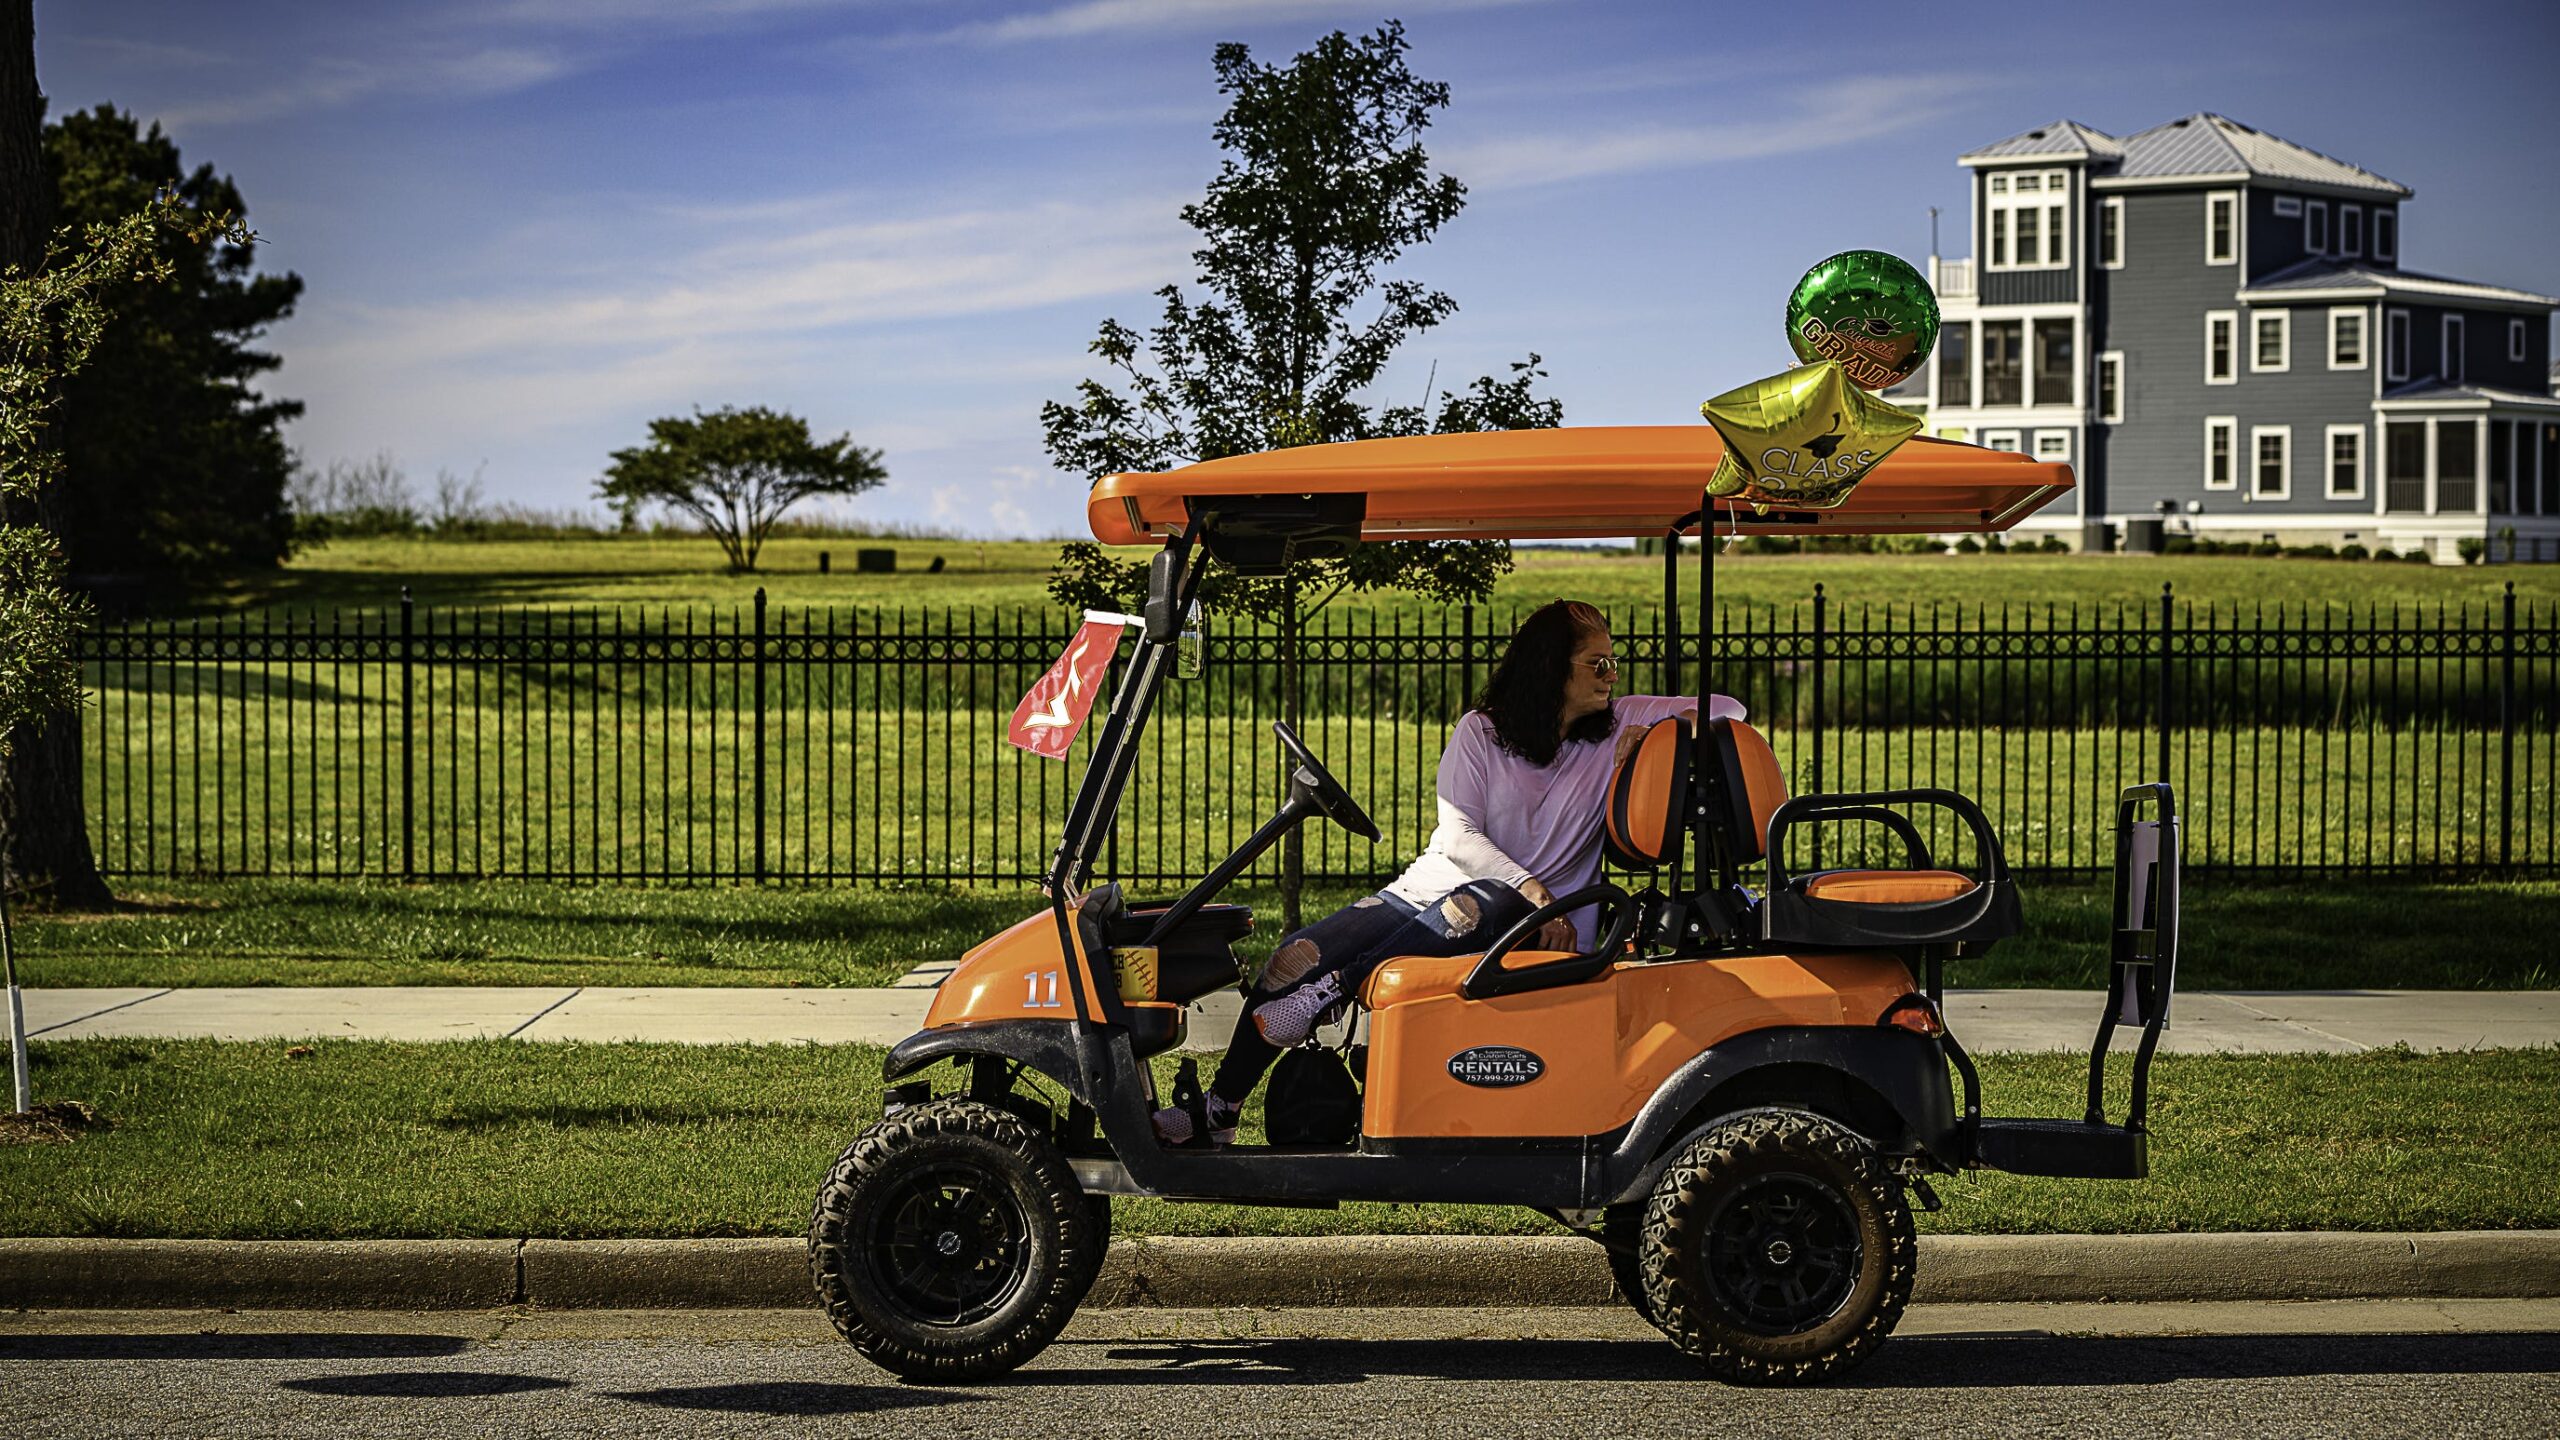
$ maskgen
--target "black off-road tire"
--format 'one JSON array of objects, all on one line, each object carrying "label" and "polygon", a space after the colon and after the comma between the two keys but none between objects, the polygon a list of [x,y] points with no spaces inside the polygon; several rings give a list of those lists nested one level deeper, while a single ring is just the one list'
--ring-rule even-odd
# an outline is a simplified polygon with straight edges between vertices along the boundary
[{"label": "black off-road tire", "polygon": [[1645,1290],[1640,1254],[1646,1206],[1640,1202],[1608,1207],[1604,1214],[1601,1232],[1613,1280],[1619,1292],[1641,1318],[1659,1328],[1659,1321]]},{"label": "black off-road tire", "polygon": [[1805,1384],[1832,1378],[1857,1364],[1891,1333],[1908,1301],[1916,1271],[1916,1238],[1900,1185],[1865,1141],[1831,1121],[1806,1112],[1766,1111],[1742,1115],[1715,1126],[1688,1146],[1661,1177],[1647,1206],[1640,1256],[1645,1290],[1657,1327],[1720,1378],[1747,1384]]},{"label": "black off-road tire", "polygon": [[886,1117],[859,1136],[837,1160],[815,1198],[810,1233],[810,1258],[816,1290],[834,1326],[861,1354],[891,1372],[919,1382],[964,1382],[1010,1371],[1040,1352],[1062,1329],[1099,1267],[1100,1238],[1093,1233],[1094,1211],[1056,1147],[1013,1115],[976,1101],[954,1098],[925,1103]]}]

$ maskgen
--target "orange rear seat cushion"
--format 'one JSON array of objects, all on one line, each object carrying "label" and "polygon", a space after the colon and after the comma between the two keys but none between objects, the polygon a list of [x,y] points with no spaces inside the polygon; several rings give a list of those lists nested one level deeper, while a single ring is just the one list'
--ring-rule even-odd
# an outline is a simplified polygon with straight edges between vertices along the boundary
[{"label": "orange rear seat cushion", "polygon": [[1956,898],[1975,890],[1976,882],[1961,873],[1942,871],[1846,870],[1807,876],[1802,883],[1802,894],[1811,899],[1873,904],[1905,904],[1932,903]]},{"label": "orange rear seat cushion", "polygon": [[1373,1011],[1407,1001],[1454,993],[1481,959],[1481,953],[1446,957],[1410,956],[1394,958],[1380,964],[1363,987],[1363,1001]]}]

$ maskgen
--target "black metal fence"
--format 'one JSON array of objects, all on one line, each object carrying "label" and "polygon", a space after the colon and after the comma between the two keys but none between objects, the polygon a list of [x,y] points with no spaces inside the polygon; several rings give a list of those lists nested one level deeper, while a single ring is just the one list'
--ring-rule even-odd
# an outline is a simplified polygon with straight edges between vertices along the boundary
[{"label": "black metal fence", "polygon": [[[853,611],[768,607],[750,609],[377,611],[197,620],[108,630],[85,641],[89,812],[101,865],[115,875],[1025,882],[1044,867],[1099,717],[1066,764],[1027,756],[1001,739],[1014,703],[1057,654],[1071,621],[1057,610]],[[1723,611],[1712,656],[1719,690],[1744,700],[1802,792],[1940,784],[1980,799],[2021,870],[2089,874],[2105,867],[2112,797],[2167,765],[2188,817],[2191,867],[2270,872],[2553,873],[2560,866],[2560,607],[2503,596],[2455,607],[2191,607],[1927,607],[1837,602],[1818,592],[1801,605]],[[1306,738],[1375,813],[1387,835],[1375,848],[1328,827],[1308,830],[1309,873],[1338,882],[1390,874],[1428,837],[1438,751],[1518,617],[1469,608],[1438,615],[1321,615],[1300,639]],[[1215,630],[1206,675],[1168,685],[1104,868],[1120,878],[1167,881],[1195,875],[1247,835],[1279,799],[1280,637],[1267,627]],[[1624,693],[1661,689],[1666,672],[1657,612],[1614,616]]]}]

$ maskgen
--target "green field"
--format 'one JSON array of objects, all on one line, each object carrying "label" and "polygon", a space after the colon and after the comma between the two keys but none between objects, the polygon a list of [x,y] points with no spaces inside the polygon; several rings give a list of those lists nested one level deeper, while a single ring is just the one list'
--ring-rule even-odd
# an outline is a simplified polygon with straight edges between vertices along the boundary
[{"label": "green field", "polygon": [[[871,1047],[580,1046],[491,1041],[438,1044],[324,1043],[299,1060],[278,1045],[84,1040],[36,1047],[37,1099],[85,1098],[114,1124],[73,1144],[0,1147],[0,1212],[11,1235],[240,1238],[736,1236],[800,1234],[823,1167],[879,1106],[879,1050]],[[2147,1182],[2068,1182],[1979,1173],[1937,1183],[1947,1209],[1919,1222],[1936,1233],[2495,1229],[2560,1226],[2560,1050],[2421,1055],[2161,1057],[2152,1076],[2153,1174]],[[1324,1211],[1121,1201],[1113,1205],[1120,1234],[1551,1232],[1550,1222],[1521,1209],[1355,1204]],[[2085,1061],[2062,1055],[1988,1057],[1982,1065],[1989,1107],[2002,1114],[2078,1114]]]},{"label": "green field", "polygon": [[[569,535],[546,540],[345,539],[305,549],[277,573],[242,580],[221,598],[228,608],[372,608],[395,604],[402,587],[430,606],[746,605],[760,586],[775,604],[873,607],[1044,606],[1056,542],[788,537],[769,542],[758,575],[731,576],[712,540],[678,536]],[[2197,603],[2490,605],[2509,580],[2528,601],[2560,600],[2560,566],[2463,567],[2233,556],[2085,557],[2045,555],[1747,555],[1728,551],[1716,572],[1720,598],[1736,605],[1783,606],[1809,601],[1817,582],[1837,601],[1957,606],[2155,604],[2164,581]],[[1660,562],[1625,553],[1603,554],[1525,546],[1492,600],[1495,609],[1524,608],[1558,597],[1583,599],[1616,611],[1660,603]],[[1411,615],[1439,609],[1400,594],[1338,600],[1347,612]],[[873,545],[897,550],[899,570],[889,575],[852,574],[852,551]],[[833,574],[817,574],[819,551],[832,552]]]},{"label": "green field", "polygon": [[[18,926],[21,977],[35,987],[328,985],[857,986],[885,984],[923,959],[949,959],[1043,904],[1028,888],[627,887],[525,882],[408,885],[358,881],[147,882],[128,886],[124,905],[104,913],[23,915]],[[2179,981],[2183,989],[2560,989],[2549,937],[2560,911],[2560,882],[2446,885],[2382,881],[2269,884],[2206,881],[2189,884]],[[1959,986],[2098,988],[2113,897],[2107,885],[2033,882],[2021,886],[2027,931],[1950,972]],[[1257,966],[1281,935],[1275,893],[1245,884],[1227,896],[1254,906],[1261,926],[1238,947]],[[1306,898],[1308,915],[1329,913],[1356,892],[1319,888]]]}]

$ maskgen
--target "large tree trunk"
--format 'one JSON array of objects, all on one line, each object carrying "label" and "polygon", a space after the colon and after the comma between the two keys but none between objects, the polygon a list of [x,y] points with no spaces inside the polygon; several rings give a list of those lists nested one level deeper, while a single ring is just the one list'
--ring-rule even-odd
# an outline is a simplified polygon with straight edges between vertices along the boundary
[{"label": "large tree trunk", "polygon": [[[97,870],[88,839],[82,783],[80,716],[67,711],[40,728],[15,735],[5,776],[0,776],[0,831],[6,838],[0,853],[0,885],[49,891],[58,902],[89,907],[114,899]],[[33,0],[0,0],[0,268],[32,273],[41,263],[53,213],[53,187],[43,168],[41,148],[45,102],[35,75]],[[1,517],[17,523],[45,523],[44,507],[18,504]]]}]

